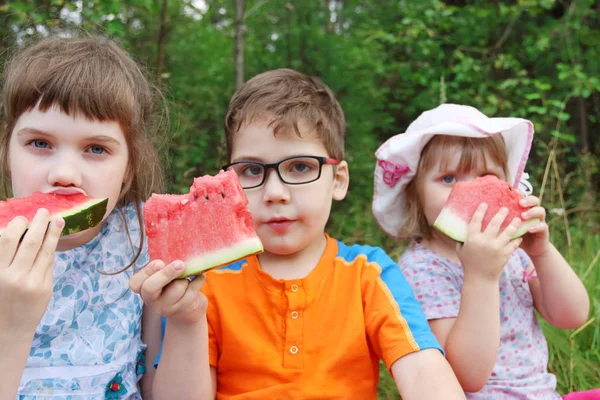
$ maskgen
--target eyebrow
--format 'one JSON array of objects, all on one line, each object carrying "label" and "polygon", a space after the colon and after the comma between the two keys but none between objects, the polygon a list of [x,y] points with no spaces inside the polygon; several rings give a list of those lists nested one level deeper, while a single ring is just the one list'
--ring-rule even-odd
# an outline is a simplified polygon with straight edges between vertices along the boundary
[{"label": "eyebrow", "polygon": [[233,163],[234,162],[245,162],[243,161],[255,162],[264,163],[264,161],[262,158],[250,156],[244,156],[242,157],[238,157],[234,160],[230,161]]},{"label": "eyebrow", "polygon": [[[34,135],[38,135],[42,136],[53,137],[53,134],[38,129],[32,128],[22,128],[17,131],[16,136]],[[84,139],[87,141],[103,143],[110,143],[117,146],[121,146],[121,143],[117,140],[109,136],[103,135],[99,135],[95,136],[87,137]]]}]

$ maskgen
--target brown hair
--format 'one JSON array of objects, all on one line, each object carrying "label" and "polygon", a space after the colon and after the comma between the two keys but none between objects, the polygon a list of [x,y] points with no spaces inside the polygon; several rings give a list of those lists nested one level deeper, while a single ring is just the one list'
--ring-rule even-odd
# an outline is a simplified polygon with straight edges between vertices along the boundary
[{"label": "brown hair", "polygon": [[408,218],[401,230],[399,237],[406,238],[431,239],[432,229],[425,217],[422,207],[421,195],[424,175],[439,164],[440,170],[446,170],[449,166],[452,154],[461,153],[457,173],[464,173],[482,164],[487,168],[487,158],[494,163],[502,167],[504,174],[508,179],[508,157],[505,143],[501,134],[497,134],[486,138],[475,138],[445,135],[436,135],[429,141],[422,151],[416,173],[412,181],[407,184],[405,191],[407,199],[405,209]]},{"label": "brown hair", "polygon": [[[67,115],[81,115],[91,120],[106,121],[117,121],[123,130],[129,151],[128,176],[116,208],[135,203],[140,229],[144,229],[140,204],[149,197],[151,192],[163,190],[163,177],[156,139],[160,120],[155,95],[159,93],[151,87],[138,66],[123,49],[113,42],[99,38],[61,38],[55,37],[42,40],[19,51],[5,66],[2,90],[2,116],[4,125],[0,133],[0,166],[5,194],[9,194],[10,173],[8,166],[8,146],[13,129],[19,117],[37,106],[43,112],[56,105]],[[140,235],[140,247],[131,265],[135,263],[142,249],[144,235]]]},{"label": "brown hair", "polygon": [[300,120],[307,122],[312,125],[317,134],[321,139],[330,156],[339,160],[344,160],[344,139],[346,124],[343,111],[331,89],[318,79],[290,69],[278,69],[259,74],[242,85],[233,96],[228,107],[224,125],[228,161],[231,161],[231,156],[233,137],[243,124],[249,124],[259,119],[268,118],[275,134],[285,129],[293,128],[297,135],[301,136],[298,126]]}]

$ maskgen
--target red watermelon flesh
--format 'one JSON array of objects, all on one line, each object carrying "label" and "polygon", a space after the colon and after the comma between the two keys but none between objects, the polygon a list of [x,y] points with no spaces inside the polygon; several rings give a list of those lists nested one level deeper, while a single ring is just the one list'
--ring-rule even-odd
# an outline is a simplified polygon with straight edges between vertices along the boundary
[{"label": "red watermelon flesh", "polygon": [[24,216],[30,223],[39,208],[44,208],[48,210],[51,218],[62,217],[65,221],[65,227],[63,228],[62,235],[66,235],[78,232],[96,226],[105,216],[108,198],[100,199],[94,198],[81,193],[69,194],[70,195],[61,194],[36,192],[32,196],[21,198],[11,198],[4,201],[0,201],[0,236],[8,223],[17,216]]},{"label": "red watermelon flesh", "polygon": [[251,215],[247,207],[247,201],[242,188],[234,171],[221,172],[215,176],[196,177],[188,195],[153,194],[144,207],[144,217],[148,240],[149,252],[151,260],[161,260],[168,264],[176,260],[182,260],[186,267],[180,278],[191,276],[215,267],[227,264],[253,254],[263,251],[263,246],[254,229]]},{"label": "red watermelon flesh", "polygon": [[[520,191],[514,188],[508,183],[492,175],[488,175],[466,182],[459,182],[453,185],[451,192],[443,208],[434,223],[435,227],[448,236],[459,242],[464,242],[467,236],[468,225],[478,206],[484,202],[489,206],[482,222],[482,231],[486,228],[490,221],[502,207],[507,207],[509,212],[501,227],[502,231],[515,218],[522,218],[521,214],[529,208],[523,207],[518,203],[523,196]],[[513,238],[517,238],[527,233],[528,228],[540,222],[537,218],[522,222]]]}]

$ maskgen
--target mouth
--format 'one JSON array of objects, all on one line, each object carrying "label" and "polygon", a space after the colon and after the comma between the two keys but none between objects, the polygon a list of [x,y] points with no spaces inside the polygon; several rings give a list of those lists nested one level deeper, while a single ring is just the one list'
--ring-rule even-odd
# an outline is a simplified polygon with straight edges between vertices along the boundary
[{"label": "mouth", "polygon": [[53,188],[45,192],[48,193],[63,195],[70,195],[81,194],[86,195],[86,194],[83,190],[76,188]]},{"label": "mouth", "polygon": [[290,219],[284,218],[273,218],[266,221],[265,224],[266,225],[273,230],[277,232],[281,233],[287,230],[295,221]]}]

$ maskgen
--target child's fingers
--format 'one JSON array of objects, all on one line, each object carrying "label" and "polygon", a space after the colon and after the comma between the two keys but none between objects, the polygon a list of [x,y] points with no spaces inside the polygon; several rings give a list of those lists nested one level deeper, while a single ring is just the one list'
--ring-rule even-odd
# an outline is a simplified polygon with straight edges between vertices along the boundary
[{"label": "child's fingers", "polygon": [[14,217],[7,225],[0,237],[0,254],[2,255],[0,259],[0,268],[6,268],[10,266],[19,245],[19,241],[27,229],[28,220],[24,217]]},{"label": "child's fingers", "polygon": [[19,247],[10,268],[15,267],[20,268],[24,266],[30,270],[33,266],[36,257],[41,247],[45,235],[48,228],[49,218],[49,212],[45,209],[39,209],[33,219]]},{"label": "child's fingers", "polygon": [[502,234],[506,241],[508,243],[516,232],[521,223],[521,219],[517,218],[514,218],[511,222],[504,230]]},{"label": "child's fingers", "polygon": [[486,203],[481,203],[477,208],[471,219],[471,220],[468,226],[468,237],[473,235],[481,232],[481,227],[484,216],[488,207]]},{"label": "child's fingers", "polygon": [[50,274],[50,280],[52,277],[53,266],[54,260],[54,256],[61,234],[63,228],[65,224],[64,219],[60,218],[56,218],[50,223],[43,242],[32,267],[32,272],[42,274],[44,281]]},{"label": "child's fingers", "polygon": [[548,230],[548,226],[547,223],[543,222],[541,222],[528,228],[528,232],[531,233],[537,233],[542,232]]},{"label": "child's fingers", "polygon": [[519,202],[522,207],[535,207],[539,205],[540,203],[540,199],[535,196],[528,196],[526,197],[521,199]]},{"label": "child's fingers", "polygon": [[142,286],[145,281],[164,266],[164,262],[160,260],[154,260],[147,264],[144,268],[133,275],[130,279],[129,283],[130,289],[134,292],[139,294]]},{"label": "child's fingers", "polygon": [[501,226],[505,219],[508,214],[508,210],[506,207],[502,207],[492,218],[487,226],[485,230],[486,233],[495,237],[497,236]]},{"label": "child's fingers", "polygon": [[507,253],[510,254],[517,250],[517,249],[521,244],[523,240],[523,238],[521,237],[514,240],[510,241],[507,247]]},{"label": "child's fingers", "polygon": [[141,288],[140,294],[145,302],[155,302],[161,295],[164,288],[171,282],[179,277],[185,268],[183,262],[179,261],[174,261],[174,262],[166,266],[156,273],[146,279]]},{"label": "child's fingers", "polygon": [[190,285],[189,290],[196,292],[199,291],[205,282],[206,281],[206,277],[204,273],[200,274],[202,275],[198,275],[191,281]]},{"label": "child's fingers", "polygon": [[520,215],[526,220],[534,219],[536,218],[541,220],[539,221],[545,221],[546,215],[546,211],[544,207],[536,206],[535,206],[524,212]]},{"label": "child's fingers", "polygon": [[170,310],[172,310],[177,303],[182,299],[188,289],[190,285],[190,281],[183,279],[185,280],[176,280],[169,283],[163,290],[161,297],[161,302],[163,305],[163,310],[166,315],[168,315]]}]

